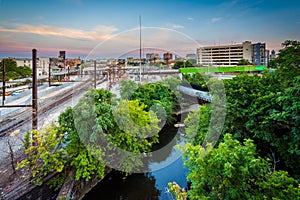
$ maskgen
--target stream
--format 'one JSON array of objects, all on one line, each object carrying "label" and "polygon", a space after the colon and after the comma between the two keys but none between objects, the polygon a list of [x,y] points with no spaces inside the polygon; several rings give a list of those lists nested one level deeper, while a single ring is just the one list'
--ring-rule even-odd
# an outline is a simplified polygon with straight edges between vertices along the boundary
[{"label": "stream", "polygon": [[182,187],[187,188],[187,184],[186,177],[188,170],[184,167],[180,152],[176,148],[176,144],[183,144],[182,139],[183,136],[181,128],[180,129],[172,127],[165,127],[160,134],[160,141],[159,145],[154,146],[154,150],[164,148],[164,153],[159,158],[155,158],[148,164],[149,172],[145,173],[135,173],[124,178],[124,173],[117,171],[113,171],[107,176],[87,194],[83,199],[86,200],[100,199],[111,200],[156,200],[166,200],[173,199],[171,194],[168,191],[168,182],[177,182]]}]

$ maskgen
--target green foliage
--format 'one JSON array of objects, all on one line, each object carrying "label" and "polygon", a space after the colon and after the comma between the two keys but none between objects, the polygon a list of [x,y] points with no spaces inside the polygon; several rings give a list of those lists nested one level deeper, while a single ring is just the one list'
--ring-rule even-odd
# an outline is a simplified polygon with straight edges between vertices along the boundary
[{"label": "green foliage", "polygon": [[287,173],[282,171],[274,172],[271,170],[270,165],[266,160],[256,155],[256,149],[253,141],[249,139],[245,140],[243,144],[233,138],[229,133],[224,136],[224,142],[220,143],[217,148],[213,149],[209,144],[206,149],[199,145],[195,146],[189,143],[184,148],[185,165],[190,171],[188,178],[192,183],[190,191],[187,192],[190,199],[277,199],[296,199],[300,197],[300,191],[297,187],[296,181],[292,178],[288,177]]},{"label": "green foliage", "polygon": [[[98,104],[103,101],[103,102],[110,101],[110,94],[103,90],[103,93],[97,92],[94,90],[90,90],[92,91],[87,92],[77,105],[73,109],[69,108],[59,116],[60,131],[65,134],[64,142],[66,145],[65,149],[70,157],[69,161],[69,165],[76,169],[75,175],[75,179],[78,180],[83,179],[87,181],[95,174],[98,178],[103,178],[105,165],[102,161],[100,156],[96,157],[92,155],[100,154],[99,149],[89,148],[88,149],[89,145],[84,145],[84,140],[89,138],[92,133],[95,119],[97,119],[93,116],[93,112],[89,112],[93,104]],[[93,101],[88,97],[97,96],[97,100]],[[79,134],[77,130],[80,130]],[[74,116],[76,117],[74,120]]]},{"label": "green foliage", "polygon": [[120,84],[120,94],[122,99],[130,99],[131,94],[138,88],[138,84],[135,82],[131,80],[122,80]]},{"label": "green foliage", "polygon": [[249,135],[247,130],[246,132],[247,127],[245,125],[252,111],[248,107],[255,104],[254,103],[257,99],[257,95],[261,95],[262,91],[266,86],[261,82],[262,78],[256,75],[254,76],[244,75],[240,75],[232,79],[224,81],[226,90],[227,106],[227,113],[225,131],[226,132],[234,134],[234,138],[239,138],[241,142],[246,138],[252,138],[250,133]]},{"label": "green foliage", "polygon": [[300,163],[299,159],[300,153],[300,139],[299,135],[300,119],[299,115],[300,111],[300,77],[299,79],[300,71],[299,65],[300,53],[300,42],[287,40],[283,44],[284,48],[280,52],[277,59],[273,60],[270,64],[272,68],[276,68],[276,72],[266,72],[262,77],[256,76],[241,75],[231,80],[226,80],[227,112],[226,125],[224,131],[232,134],[241,141],[245,138],[251,138],[256,141],[259,153],[263,156],[272,157],[274,167],[288,171],[292,176],[300,180]]},{"label": "green foliage", "polygon": [[[109,158],[119,164],[119,169],[129,172],[134,168],[142,165],[142,153],[150,151],[153,144],[158,143],[158,134],[160,127],[158,126],[159,120],[153,111],[147,109],[150,104],[146,105],[136,100],[122,100],[117,103],[114,98],[114,95],[108,91],[103,89],[98,90],[90,89],[74,108],[67,108],[59,117],[59,126],[52,126],[42,131],[33,131],[26,134],[24,146],[25,146],[28,158],[19,163],[19,167],[30,167],[32,175],[36,180],[36,184],[42,184],[42,178],[52,172],[62,173],[59,179],[52,181],[51,186],[57,189],[61,186],[64,176],[63,169],[70,170],[75,170],[75,179],[88,181],[93,177],[103,178],[104,174],[105,165],[103,161],[104,157]],[[161,92],[162,100],[162,104],[167,105],[171,112],[174,106],[172,100],[175,95],[164,85],[160,83],[158,86],[154,85],[154,90],[150,95],[155,95],[160,100],[155,89]],[[118,147],[125,151],[137,153],[137,156],[123,155],[119,152],[115,151]],[[158,100],[154,100],[152,105],[158,102]],[[108,142],[103,146],[103,140]],[[146,100],[151,103],[151,98]]]},{"label": "green foliage", "polygon": [[191,67],[194,65],[190,62],[192,61],[186,60],[188,61],[177,61],[172,68],[175,69],[177,69],[187,67]]},{"label": "green foliage", "polygon": [[240,59],[237,64],[238,65],[250,65],[253,63],[249,62],[249,60],[245,59],[244,59]]},{"label": "green foliage", "polygon": [[226,111],[226,98],[224,86],[222,82],[216,79],[212,78],[208,80],[207,84],[210,90],[210,94],[212,97],[211,103],[200,106],[198,111],[190,112],[185,120],[187,138],[192,139],[192,144],[201,144],[205,145],[207,143],[211,143],[214,145],[216,144],[222,132],[223,127],[225,119]]},{"label": "green foliage", "polygon": [[144,110],[149,111],[154,104],[160,105],[164,108],[167,116],[167,124],[171,124],[175,119],[173,115],[173,110],[178,107],[178,102],[176,96],[176,94],[165,85],[162,83],[157,82],[159,83],[149,83],[141,85],[131,96],[131,100],[139,100],[140,104],[144,104],[146,106]]},{"label": "green foliage", "polygon": [[299,75],[300,57],[300,41],[297,41],[287,40],[282,43],[283,49],[281,49],[277,59],[272,60],[270,63],[270,67],[275,68],[282,68],[285,70],[290,70],[294,71],[295,69],[298,73],[296,74]]},{"label": "green foliage", "polygon": [[[300,199],[299,188],[295,188],[300,179],[300,166],[299,161],[300,151],[300,84],[298,55],[299,57],[299,42],[287,41],[285,45],[285,49],[281,50],[277,60],[273,61],[277,68],[276,72],[265,72],[262,76],[242,74],[230,80],[224,80],[226,91],[226,121],[218,149],[212,149],[204,145],[205,149],[199,145],[203,143],[203,138],[209,134],[208,123],[214,124],[212,117],[209,113],[213,113],[214,109],[203,106],[201,112],[190,113],[185,122],[187,126],[187,135],[194,138],[193,143],[186,145],[185,150],[186,162],[191,172],[189,177],[192,182],[192,189],[189,193],[191,199]],[[219,105],[223,105],[222,97],[216,101]],[[232,138],[224,137],[224,133],[230,133]],[[253,140],[258,149],[253,148]],[[244,145],[239,144],[244,141]],[[213,181],[211,177],[216,177]]]},{"label": "green foliage", "polygon": [[190,63],[191,63],[192,66],[195,66],[197,64],[197,60],[195,59],[190,59],[186,60]]},{"label": "green foliage", "polygon": [[6,78],[7,80],[14,79],[22,78],[30,76],[32,73],[32,69],[26,66],[20,66],[18,67],[16,62],[14,59],[10,58],[4,58],[0,63],[0,78],[2,81],[2,73],[3,61],[4,61],[6,68]]},{"label": "green foliage", "polygon": [[117,126],[119,130],[111,137],[115,144],[117,143],[123,149],[133,152],[149,152],[151,147],[154,143],[158,143],[158,133],[160,130],[158,123],[159,121],[153,111],[145,112],[145,105],[139,105],[139,100],[134,100],[130,101],[122,100],[119,105],[114,112],[115,120],[118,126]]},{"label": "green foliage", "polygon": [[209,129],[209,124],[211,117],[211,108],[210,104],[206,104],[202,106],[199,106],[199,110],[197,111],[190,112],[184,122],[185,126],[186,124],[186,128],[185,130],[186,134],[189,139],[192,139],[192,143],[195,145],[199,144],[200,145],[203,143],[208,133]]},{"label": "green foliage", "polygon": [[[300,179],[300,166],[299,162],[300,150],[300,118],[299,114],[300,110],[300,80],[299,75],[291,79],[287,77],[279,71],[266,73],[262,77],[256,76],[240,75],[233,79],[225,82],[226,87],[227,111],[226,123],[224,128],[224,132],[228,132],[241,141],[246,138],[250,138],[256,141],[259,153],[263,156],[275,155],[272,157],[274,164],[280,169],[286,170],[294,177]],[[276,165],[278,159],[280,162]],[[280,75],[280,79],[276,78]]]},{"label": "green foliage", "polygon": [[198,73],[194,73],[190,74],[183,74],[184,78],[193,88],[198,89],[204,91],[208,91],[207,81],[212,77],[209,76],[204,74]]},{"label": "green foliage", "polygon": [[51,179],[47,182],[47,184],[49,187],[55,191],[59,191],[62,186],[63,185],[66,178],[66,174],[64,173],[59,174],[58,176]]},{"label": "green foliage", "polygon": [[83,179],[86,181],[90,180],[94,174],[97,175],[98,178],[102,179],[104,176],[104,171],[105,167],[104,163],[103,163],[94,157],[93,156],[87,149],[81,148],[83,149],[79,152],[78,152],[77,156],[73,158],[71,162],[71,166],[74,166],[76,169],[75,180],[78,180]]},{"label": "green foliage", "polygon": [[140,104],[138,100],[131,101],[127,100],[122,100],[118,103],[113,100],[113,94],[106,90],[102,89],[98,90],[90,89],[73,109],[69,108],[59,116],[60,131],[66,135],[65,139],[66,149],[71,159],[70,163],[76,170],[76,179],[83,179],[88,180],[93,174],[97,174],[100,179],[103,175],[104,166],[102,158],[112,159],[117,164],[119,169],[129,172],[135,167],[142,165],[141,157],[137,156],[133,157],[129,155],[124,156],[120,150],[137,153],[149,152],[153,144],[158,142],[158,133],[160,129],[158,126],[159,121],[153,111],[145,112],[145,105]]},{"label": "green foliage", "polygon": [[160,82],[169,88],[176,96],[179,100],[182,96],[180,92],[179,92],[177,88],[182,82],[179,77],[175,78],[171,77],[172,78],[165,78]]},{"label": "green foliage", "polygon": [[66,156],[65,151],[59,147],[62,141],[62,135],[58,131],[57,126],[52,125],[47,127],[43,130],[39,131],[40,130],[34,130],[28,133],[26,137],[25,148],[25,153],[27,156],[27,158],[18,163],[18,168],[29,167],[32,175],[35,179],[35,183],[39,185],[42,184],[42,179],[50,173],[55,172],[62,172],[63,171],[66,160],[62,158]]},{"label": "green foliage", "polygon": [[175,182],[171,183],[170,181],[168,184],[169,193],[170,192],[174,195],[176,200],[186,200],[187,198],[187,194],[184,188],[182,188]]}]

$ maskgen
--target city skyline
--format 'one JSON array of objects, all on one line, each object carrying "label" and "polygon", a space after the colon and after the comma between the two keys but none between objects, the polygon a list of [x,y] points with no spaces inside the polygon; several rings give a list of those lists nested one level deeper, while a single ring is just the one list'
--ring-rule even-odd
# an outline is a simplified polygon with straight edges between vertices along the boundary
[{"label": "city skyline", "polygon": [[195,53],[199,46],[231,44],[247,41],[266,43],[268,49],[277,51],[282,48],[281,44],[285,39],[299,40],[300,20],[300,4],[297,0],[285,1],[269,0],[251,1],[247,0],[211,1],[207,0],[199,1],[185,1],[177,0],[160,2],[156,0],[152,1],[117,1],[73,0],[57,0],[37,2],[32,0],[25,1],[5,0],[0,1],[0,57],[30,57],[31,49],[36,47],[40,57],[57,57],[60,50],[65,50],[68,57],[94,58],[93,56],[103,58],[118,57],[139,48],[139,16],[142,16],[142,48],[148,48],[161,49],[185,56],[188,53]]}]

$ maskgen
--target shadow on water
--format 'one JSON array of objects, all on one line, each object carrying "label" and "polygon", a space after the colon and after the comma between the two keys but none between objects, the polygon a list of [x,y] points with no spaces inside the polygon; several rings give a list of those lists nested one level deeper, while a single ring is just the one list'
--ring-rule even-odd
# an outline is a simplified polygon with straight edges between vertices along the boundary
[{"label": "shadow on water", "polygon": [[119,199],[117,200],[126,199],[131,199],[135,200],[144,199],[159,199],[160,191],[155,187],[156,181],[154,177],[149,174],[133,174],[124,179],[124,174],[117,171],[114,171],[104,178],[101,183],[94,187],[92,191],[86,195],[84,199]]},{"label": "shadow on water", "polygon": [[[187,169],[183,167],[183,162],[179,153],[176,149],[175,146],[180,143],[180,135],[177,128],[171,127],[165,127],[160,134],[160,144],[154,146],[153,151],[158,150],[161,148],[165,148],[162,155],[151,160],[151,161],[148,165],[150,169],[158,169],[148,173],[137,173],[129,175],[128,177],[124,179],[124,174],[118,171],[114,171],[106,177],[84,197],[84,200],[103,199],[110,200],[119,200],[123,199],[130,200],[153,200],[157,199],[162,200],[169,200],[171,196],[167,191],[168,182],[176,181],[181,187],[187,187],[187,183],[186,179]],[[169,146],[166,149],[165,146]]]}]

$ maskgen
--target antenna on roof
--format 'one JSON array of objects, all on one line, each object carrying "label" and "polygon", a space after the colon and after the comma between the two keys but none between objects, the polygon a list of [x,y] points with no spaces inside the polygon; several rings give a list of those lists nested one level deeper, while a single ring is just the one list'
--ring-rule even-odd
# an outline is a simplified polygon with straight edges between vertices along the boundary
[{"label": "antenna on roof", "polygon": [[140,31],[140,83],[141,81],[141,15],[139,15]]}]

